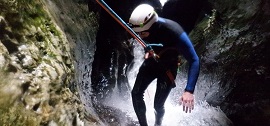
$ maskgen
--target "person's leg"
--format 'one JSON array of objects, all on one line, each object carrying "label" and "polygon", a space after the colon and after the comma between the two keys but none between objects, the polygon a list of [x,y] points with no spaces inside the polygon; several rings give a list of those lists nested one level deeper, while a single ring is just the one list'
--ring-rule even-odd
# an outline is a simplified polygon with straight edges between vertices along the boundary
[{"label": "person's leg", "polygon": [[170,86],[170,82],[169,84],[167,80],[166,82],[163,78],[158,78],[157,82],[157,86],[156,91],[154,102],[155,116],[156,118],[155,122],[155,126],[159,126],[161,125],[164,114],[165,113],[164,104],[170,92],[172,87]]},{"label": "person's leg", "polygon": [[149,74],[149,70],[146,69],[145,66],[142,66],[137,76],[134,86],[132,90],[132,100],[134,109],[139,121],[140,125],[143,126],[147,126],[146,112],[146,108],[145,103],[143,98],[144,94],[145,91],[149,84],[153,81],[155,77],[150,73]]}]

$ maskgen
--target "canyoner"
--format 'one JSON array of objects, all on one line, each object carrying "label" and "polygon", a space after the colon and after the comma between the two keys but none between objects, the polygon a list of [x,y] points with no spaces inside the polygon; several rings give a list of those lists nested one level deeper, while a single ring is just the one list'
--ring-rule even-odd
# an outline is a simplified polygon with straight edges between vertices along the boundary
[{"label": "canyoner", "polygon": [[[146,112],[146,108],[143,96],[145,91],[151,82],[155,79],[157,79],[157,84],[156,91],[154,99],[155,119],[155,126],[160,126],[162,122],[165,111],[164,104],[172,88],[176,87],[174,79],[175,80],[177,73],[179,61],[179,56],[181,53],[188,62],[189,67],[187,80],[187,84],[183,94],[179,99],[180,102],[183,106],[183,111],[187,112],[191,112],[194,107],[194,98],[193,94],[197,80],[198,79],[200,66],[199,59],[190,39],[186,33],[180,25],[174,21],[160,17],[159,17],[152,6],[147,4],[141,4],[134,9],[131,15],[129,20],[129,24],[125,23],[103,0],[96,0],[101,7],[107,12],[138,42],[143,46],[146,51],[144,63],[141,66],[137,75],[136,80],[131,93],[133,106],[140,125],[147,126]],[[149,44],[145,43],[143,39],[146,39]],[[156,42],[161,42],[157,45]],[[157,51],[158,53],[154,52]]]},{"label": "canyoner", "polygon": [[[155,52],[152,47],[152,46],[156,46],[163,47],[163,45],[161,44],[147,44],[143,39],[142,41],[141,37],[129,26],[133,24],[128,24],[126,23],[106,4],[105,1],[101,0],[96,0],[101,7],[107,12],[129,33],[136,41],[140,43],[141,47],[142,45],[143,47],[149,54],[150,55],[158,62],[159,55],[155,53]],[[172,83],[174,87],[176,86],[171,72],[172,71],[166,70],[167,75],[173,83]],[[162,67],[164,66],[159,66]]]},{"label": "canyoner", "polygon": [[[105,2],[106,1],[100,0],[96,0],[99,5],[119,23],[133,38],[137,40],[137,42],[139,42],[145,49],[147,51],[155,56],[155,58],[158,58],[158,55],[156,55],[150,44],[148,44],[141,39],[135,31],[134,33],[134,30],[130,27],[129,26],[129,25],[122,20],[121,17],[118,16]],[[161,45],[156,45],[159,46],[163,46]]]}]

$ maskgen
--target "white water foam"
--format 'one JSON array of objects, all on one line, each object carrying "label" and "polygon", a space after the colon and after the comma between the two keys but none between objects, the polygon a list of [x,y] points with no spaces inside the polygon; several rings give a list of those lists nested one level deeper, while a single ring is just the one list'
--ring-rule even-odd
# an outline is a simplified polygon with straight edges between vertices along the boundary
[{"label": "white water foam", "polygon": [[[176,79],[176,83],[178,83],[177,88],[174,88],[172,92],[167,100],[165,104],[165,113],[163,121],[163,126],[232,126],[232,123],[222,111],[219,107],[215,107],[211,106],[205,101],[203,96],[196,96],[196,94],[202,95],[204,91],[209,90],[209,86],[207,86],[209,81],[205,81],[206,77],[199,78],[197,85],[204,85],[202,86],[197,86],[196,89],[200,91],[195,91],[195,105],[194,110],[190,113],[185,113],[182,106],[175,102],[182,95],[183,91],[185,85],[181,83],[185,83],[185,78],[180,78],[179,75]],[[144,97],[147,109],[146,113],[149,126],[154,125],[155,119],[153,104],[154,100],[154,96],[156,87],[156,80],[154,80],[149,86],[145,92]],[[123,100],[122,102],[115,90],[115,94],[107,101],[107,105],[117,108],[128,114],[126,115],[137,121],[137,118],[133,109],[132,102],[130,98],[128,102]],[[143,57],[144,51],[139,44],[135,44],[134,53],[135,57],[134,61],[135,61],[133,66],[128,73],[128,77],[130,85],[132,88],[135,81],[138,70],[140,66],[143,61]]]}]

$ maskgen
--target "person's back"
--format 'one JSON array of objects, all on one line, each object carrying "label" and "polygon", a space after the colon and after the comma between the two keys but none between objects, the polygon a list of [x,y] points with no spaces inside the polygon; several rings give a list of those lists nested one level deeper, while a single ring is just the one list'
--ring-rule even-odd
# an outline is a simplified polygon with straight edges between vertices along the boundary
[{"label": "person's back", "polygon": [[171,20],[159,17],[157,22],[154,23],[148,31],[151,33],[148,37],[144,39],[144,40],[150,44],[160,44],[164,45],[162,47],[158,46],[152,46],[152,47],[155,51],[157,54],[162,53],[164,53],[164,51],[175,50],[177,46],[178,38],[179,40],[179,35],[183,33],[184,32],[181,26],[175,22]]}]

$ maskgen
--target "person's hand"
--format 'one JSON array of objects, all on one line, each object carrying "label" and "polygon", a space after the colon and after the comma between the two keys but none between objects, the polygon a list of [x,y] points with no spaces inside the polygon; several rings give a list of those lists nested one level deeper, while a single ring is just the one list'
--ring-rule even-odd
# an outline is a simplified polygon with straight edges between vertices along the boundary
[{"label": "person's hand", "polygon": [[147,59],[151,57],[155,56],[155,54],[150,52],[146,52],[144,56],[145,59]]},{"label": "person's hand", "polygon": [[149,57],[149,52],[146,52],[144,56],[145,59],[148,59]]},{"label": "person's hand", "polygon": [[184,105],[183,106],[183,112],[184,110],[187,114],[188,111],[190,114],[192,109],[193,111],[194,107],[194,97],[192,93],[188,92],[184,92],[182,96],[180,98],[180,104]]}]

